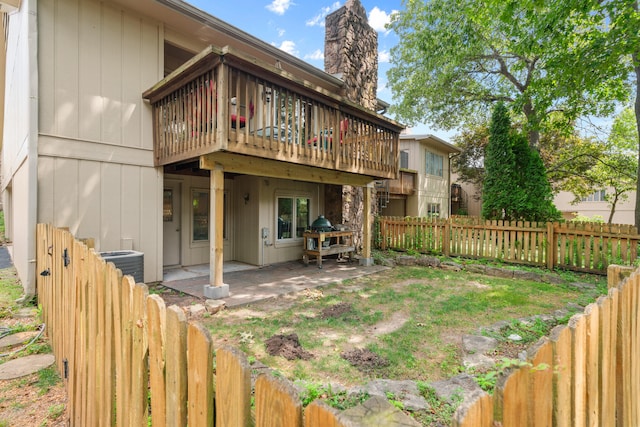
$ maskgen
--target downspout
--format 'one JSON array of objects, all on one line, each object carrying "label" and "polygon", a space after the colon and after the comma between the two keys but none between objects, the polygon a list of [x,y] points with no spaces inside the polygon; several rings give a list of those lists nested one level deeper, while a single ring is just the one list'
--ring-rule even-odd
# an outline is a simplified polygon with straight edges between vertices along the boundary
[{"label": "downspout", "polygon": [[458,156],[462,153],[449,153],[448,160],[449,163],[448,168],[448,187],[447,191],[448,197],[448,217],[451,217],[452,213],[451,191],[451,187],[452,183],[451,181],[452,171],[451,164],[452,166],[452,159]]},{"label": "downspout", "polygon": [[28,59],[29,81],[29,131],[27,152],[28,172],[28,209],[27,216],[28,232],[27,253],[29,265],[27,271],[27,282],[24,286],[25,299],[32,297],[36,294],[36,236],[37,214],[37,202],[38,152],[37,148],[39,128],[38,119],[38,97],[39,93],[38,82],[38,39],[37,0],[26,0],[26,6],[28,10],[28,35],[29,55]]}]

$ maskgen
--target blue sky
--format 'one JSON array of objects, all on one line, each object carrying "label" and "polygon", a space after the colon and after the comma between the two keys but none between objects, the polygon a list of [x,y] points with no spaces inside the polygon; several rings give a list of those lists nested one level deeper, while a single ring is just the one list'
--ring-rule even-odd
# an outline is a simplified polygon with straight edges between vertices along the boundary
[{"label": "blue sky", "polygon": [[[210,0],[185,0],[191,4],[222,20],[315,66],[322,70],[324,66],[324,39],[325,29],[324,24],[326,15],[344,5],[345,1],[273,0],[248,0],[229,2]],[[387,102],[392,103],[392,94],[387,85],[386,71],[390,68],[389,59],[389,51],[398,42],[395,34],[386,30],[384,26],[389,20],[391,14],[402,7],[400,0],[360,0],[367,12],[370,24],[378,33],[379,68],[378,87],[378,97]],[[449,140],[452,133],[432,130],[428,125],[424,124],[411,129],[411,133],[416,134],[430,133]]]}]

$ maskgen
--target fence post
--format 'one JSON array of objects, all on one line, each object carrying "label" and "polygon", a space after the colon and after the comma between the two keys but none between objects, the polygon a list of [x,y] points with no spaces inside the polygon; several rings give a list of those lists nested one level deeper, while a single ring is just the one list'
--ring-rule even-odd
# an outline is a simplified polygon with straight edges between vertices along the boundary
[{"label": "fence post", "polygon": [[556,245],[555,240],[554,229],[554,225],[551,221],[546,223],[547,227],[547,248],[546,255],[547,267],[549,270],[553,270],[555,262]]},{"label": "fence post", "polygon": [[442,249],[444,256],[448,257],[450,254],[450,230],[451,218],[449,218],[445,221],[444,225],[443,236],[443,245]]}]

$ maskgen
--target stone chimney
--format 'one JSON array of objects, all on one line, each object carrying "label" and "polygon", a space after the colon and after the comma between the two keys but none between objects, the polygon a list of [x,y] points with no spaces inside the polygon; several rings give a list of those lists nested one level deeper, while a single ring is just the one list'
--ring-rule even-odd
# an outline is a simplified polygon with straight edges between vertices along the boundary
[{"label": "stone chimney", "polygon": [[345,82],[345,91],[343,96],[352,101],[372,110],[376,110],[377,98],[378,48],[376,31],[368,25],[367,13],[359,0],[348,0],[344,6],[326,17],[324,65],[326,72],[337,76]]},{"label": "stone chimney", "polygon": [[[351,101],[375,112],[377,105],[377,89],[378,55],[377,32],[368,25],[367,13],[359,0],[348,0],[344,6],[326,17],[325,26],[325,71],[344,80],[344,92],[340,94]],[[362,247],[363,213],[363,189],[359,187],[334,185],[325,185],[325,216],[333,223],[343,223],[354,231],[354,244],[358,251]],[[372,202],[372,212],[376,211],[375,195]]]}]

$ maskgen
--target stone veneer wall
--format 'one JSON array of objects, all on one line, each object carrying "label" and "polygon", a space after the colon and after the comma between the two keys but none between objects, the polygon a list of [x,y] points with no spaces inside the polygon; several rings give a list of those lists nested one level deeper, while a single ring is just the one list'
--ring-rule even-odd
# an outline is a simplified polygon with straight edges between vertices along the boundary
[{"label": "stone veneer wall", "polygon": [[326,22],[324,64],[326,72],[340,77],[345,83],[343,96],[371,110],[375,110],[377,103],[378,42],[376,31],[368,25],[367,12],[358,0],[348,0],[344,6],[326,17]]},{"label": "stone veneer wall", "polygon": [[[344,6],[326,17],[325,26],[325,71],[342,79],[344,83],[342,96],[374,112],[377,106],[377,89],[378,55],[377,32],[369,26],[366,11],[359,0],[348,0]],[[327,218],[333,218],[332,224],[340,222],[354,230],[354,243],[358,252],[362,246],[363,192],[361,187],[331,185],[325,187],[325,210]],[[376,198],[374,193],[372,204],[373,214],[377,209]],[[336,220],[341,211],[341,221]]]}]

